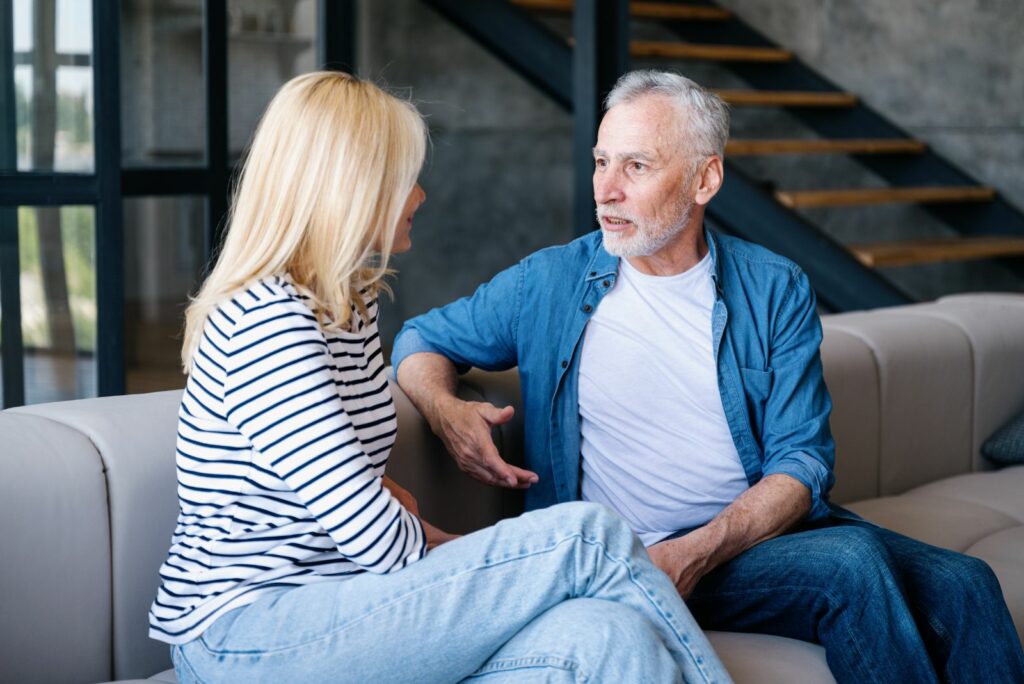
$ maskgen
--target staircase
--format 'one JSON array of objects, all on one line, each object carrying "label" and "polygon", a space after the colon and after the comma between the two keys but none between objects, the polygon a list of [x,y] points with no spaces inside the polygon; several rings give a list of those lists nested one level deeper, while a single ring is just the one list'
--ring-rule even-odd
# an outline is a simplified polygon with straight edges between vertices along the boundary
[{"label": "staircase", "polygon": [[[890,121],[801,62],[793,53],[774,44],[729,11],[702,0],[687,2],[630,2],[630,54],[633,68],[651,66],[678,70],[711,87],[734,108],[733,137],[726,148],[726,183],[706,215],[715,227],[762,244],[797,261],[807,271],[825,307],[836,311],[892,305],[915,299],[897,283],[901,274],[892,270],[937,263],[992,259],[1024,282],[1024,215],[989,188],[930,150],[926,143],[912,138]],[[457,3],[450,0],[426,0],[554,97],[562,106],[572,107],[564,80],[571,72],[571,0],[511,0],[501,25],[530,20],[539,33],[531,37],[545,65],[530,64],[529,57],[505,54],[486,22],[469,25],[456,6],[496,4],[487,2]],[[872,206],[911,205],[922,208],[936,228],[925,236],[920,229],[907,231],[901,239],[839,241],[829,225],[873,222]],[[829,174],[833,167],[850,168],[850,162],[827,162],[823,172],[808,171],[819,159],[842,156],[869,172]],[[774,128],[792,127],[796,135],[782,137],[757,135],[766,121]],[[844,179],[864,177],[868,186],[844,187]],[[810,177],[813,187],[793,187],[786,183]],[[554,77],[547,72],[565,70]]]}]

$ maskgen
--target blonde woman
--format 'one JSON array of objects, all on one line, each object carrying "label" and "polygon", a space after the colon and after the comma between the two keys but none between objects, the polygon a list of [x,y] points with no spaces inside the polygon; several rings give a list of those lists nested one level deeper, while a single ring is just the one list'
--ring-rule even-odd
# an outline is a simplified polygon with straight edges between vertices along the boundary
[{"label": "blonde woman", "polygon": [[325,72],[302,75],[287,83],[272,101],[254,137],[238,187],[222,252],[188,311],[182,360],[189,377],[180,408],[177,453],[180,515],[150,615],[151,637],[170,643],[179,682],[457,681],[470,677],[523,681],[546,677],[603,681],[727,681],[728,677],[666,576],[654,567],[626,525],[598,505],[570,504],[523,516],[456,540],[418,517],[414,497],[383,475],[397,426],[377,330],[377,303],[391,254],[409,249],[413,215],[426,197],[416,181],[425,154],[426,128],[414,107],[346,74]]}]

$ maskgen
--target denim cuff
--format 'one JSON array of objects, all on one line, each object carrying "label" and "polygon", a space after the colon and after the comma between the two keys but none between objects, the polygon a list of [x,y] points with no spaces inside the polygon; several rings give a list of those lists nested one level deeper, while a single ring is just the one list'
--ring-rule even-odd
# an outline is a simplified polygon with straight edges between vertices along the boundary
[{"label": "denim cuff", "polygon": [[[410,355],[422,352],[430,352],[439,354],[448,357],[443,351],[427,342],[415,327],[403,327],[394,341],[391,357],[392,375],[396,380],[400,364]],[[456,364],[457,373],[462,374],[469,370],[471,366]]]}]

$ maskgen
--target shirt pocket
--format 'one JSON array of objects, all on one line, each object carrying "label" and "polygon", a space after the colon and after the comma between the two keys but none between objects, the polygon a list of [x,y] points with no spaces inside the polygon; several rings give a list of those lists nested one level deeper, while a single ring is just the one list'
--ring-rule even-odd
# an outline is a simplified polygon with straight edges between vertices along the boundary
[{"label": "shirt pocket", "polygon": [[739,367],[744,397],[751,425],[759,443],[762,434],[766,403],[770,394],[773,382],[773,369],[769,368],[765,370]]}]

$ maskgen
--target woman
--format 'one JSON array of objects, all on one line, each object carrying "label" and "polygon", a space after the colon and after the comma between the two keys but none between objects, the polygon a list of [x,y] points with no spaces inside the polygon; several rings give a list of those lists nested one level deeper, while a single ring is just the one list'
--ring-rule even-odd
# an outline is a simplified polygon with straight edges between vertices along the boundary
[{"label": "woman", "polygon": [[222,252],[188,311],[182,359],[189,377],[180,410],[177,456],[180,514],[150,619],[152,637],[170,643],[179,682],[447,681],[558,676],[616,681],[727,681],[728,677],[667,578],[653,566],[626,526],[600,506],[571,504],[533,513],[457,539],[418,519],[414,498],[383,475],[397,425],[377,332],[377,304],[391,254],[409,249],[412,217],[426,196],[416,182],[425,154],[426,128],[415,108],[348,74],[325,72],[301,75],[285,85],[271,103],[254,137],[238,187]]}]

